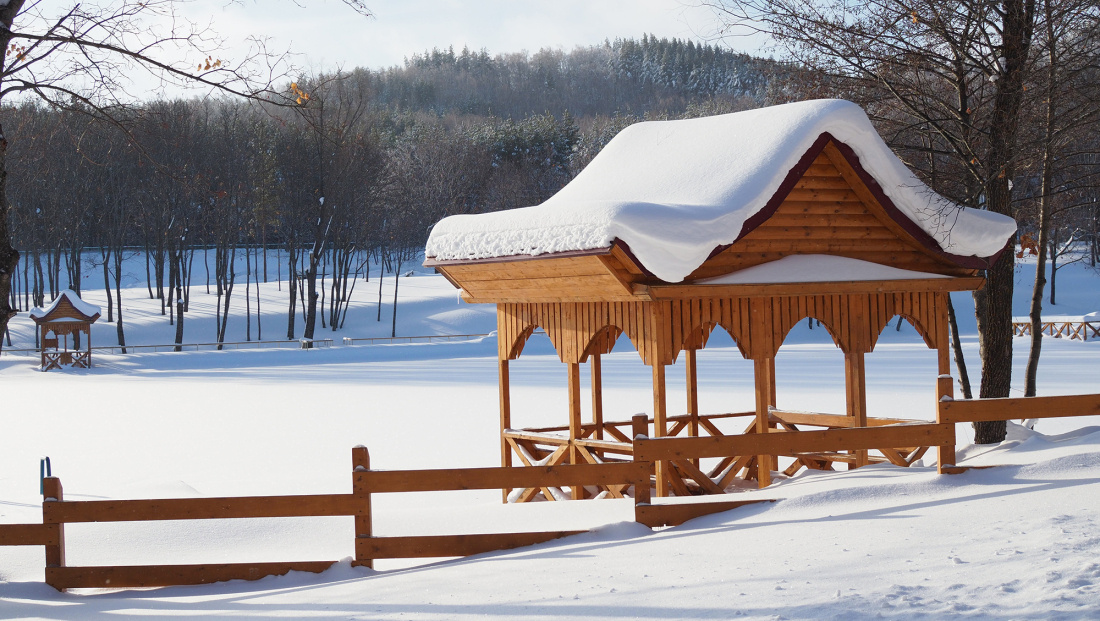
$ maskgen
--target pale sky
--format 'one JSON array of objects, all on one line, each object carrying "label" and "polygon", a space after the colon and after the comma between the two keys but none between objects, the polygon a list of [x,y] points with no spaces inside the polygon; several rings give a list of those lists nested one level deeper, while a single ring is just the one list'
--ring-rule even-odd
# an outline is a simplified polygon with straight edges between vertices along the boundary
[{"label": "pale sky", "polygon": [[202,21],[213,18],[213,28],[231,41],[240,41],[251,35],[264,35],[272,38],[272,47],[301,54],[296,64],[329,71],[339,65],[348,70],[357,66],[379,68],[402,64],[405,58],[432,48],[454,46],[456,53],[466,46],[475,51],[486,48],[491,55],[507,52],[534,51],[547,47],[569,50],[576,46],[601,43],[605,39],[640,37],[644,34],[705,40],[715,35],[717,21],[710,9],[694,6],[694,0],[365,0],[375,17],[364,18],[338,0],[196,0],[184,13]]}]

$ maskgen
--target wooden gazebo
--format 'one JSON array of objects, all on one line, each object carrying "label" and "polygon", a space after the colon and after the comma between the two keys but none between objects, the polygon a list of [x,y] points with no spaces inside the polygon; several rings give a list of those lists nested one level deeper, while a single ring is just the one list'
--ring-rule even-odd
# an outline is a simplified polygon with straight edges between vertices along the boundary
[{"label": "wooden gazebo", "polygon": [[[602,247],[563,249],[544,254],[511,252],[493,236],[495,213],[444,220],[434,229],[425,261],[462,289],[465,301],[497,304],[502,465],[513,465],[513,454],[527,465],[595,462],[629,457],[629,424],[603,421],[600,356],[610,352],[620,334],[626,334],[652,372],[652,436],[718,434],[718,417],[750,416],[746,433],[764,433],[807,426],[841,428],[900,423],[895,419],[872,419],[867,412],[864,359],[892,317],[904,316],[938,355],[940,376],[950,375],[947,304],[949,292],[980,289],[984,281],[979,273],[997,258],[1015,229],[1015,222],[946,203],[914,179],[881,142],[853,103],[828,101],[778,106],[772,116],[818,114],[818,119],[777,135],[779,145],[795,144],[796,152],[769,151],[751,175],[776,177],[773,183],[733,183],[761,188],[756,195],[733,195],[727,212],[748,205],[726,243],[711,244],[679,283],[653,273],[660,260],[642,260],[636,246],[661,246],[663,230],[671,229],[667,243],[676,243],[687,234],[664,221],[639,242],[626,238],[632,227]],[[846,411],[841,416],[776,410],[775,356],[790,328],[809,317],[821,322],[845,356]],[[514,430],[511,423],[509,361],[517,359],[535,328],[544,330],[567,368],[568,424],[556,429]],[[633,187],[662,174],[663,167],[637,172],[637,161],[628,161],[625,181],[613,177],[620,167],[596,164],[602,157],[644,152],[637,143],[650,144],[660,160],[662,143],[675,150],[678,124],[686,124],[684,141],[695,143],[714,135],[713,144],[749,144],[754,137],[737,135],[737,129],[767,121],[767,109],[743,120],[740,113],[723,117],[635,125],[625,148],[614,149],[616,138],[588,168],[613,178],[600,185],[586,169],[573,183],[584,187]],[[699,411],[695,356],[717,325],[730,333],[744,358],[754,361],[755,412],[707,416]],[[722,491],[735,477],[755,478],[761,487],[769,485],[777,456],[729,456],[705,473],[699,463],[658,464],[656,483],[659,495]],[[838,462],[857,467],[878,460],[907,465],[923,455],[927,446],[882,447],[875,456],[865,450],[791,454],[790,474],[802,467],[827,469]],[[687,399],[685,415],[668,415],[665,369],[685,355]],[[581,421],[580,364],[591,364],[593,421]],[[935,206],[965,239],[952,241],[912,205]],[[487,241],[447,243],[476,229]],[[665,161],[674,185],[680,170],[669,162],[684,159],[675,152]],[[862,134],[850,130],[853,107],[863,121]],[[644,186],[623,202],[628,205],[647,200]],[[569,209],[553,199],[529,210]],[[983,230],[986,251],[970,251]],[[684,200],[680,213],[691,214],[697,201]],[[528,500],[540,490],[523,490],[517,500]],[[538,224],[537,211],[518,218]],[[574,202],[579,192],[562,190],[564,198]],[[865,163],[875,157],[878,179]],[[950,380],[939,383],[941,393],[950,392]],[[571,497],[585,498],[584,488],[575,488]],[[709,213],[703,227],[717,227]],[[551,499],[557,490],[541,490]],[[706,143],[697,146],[706,158]]]},{"label": "wooden gazebo", "polygon": [[[76,293],[70,290],[65,290],[45,309],[34,308],[29,314],[38,327],[42,370],[58,369],[70,365],[75,368],[89,368],[91,364],[91,326],[100,316],[100,309],[83,301]],[[83,342],[80,342],[79,335],[84,335]]]}]

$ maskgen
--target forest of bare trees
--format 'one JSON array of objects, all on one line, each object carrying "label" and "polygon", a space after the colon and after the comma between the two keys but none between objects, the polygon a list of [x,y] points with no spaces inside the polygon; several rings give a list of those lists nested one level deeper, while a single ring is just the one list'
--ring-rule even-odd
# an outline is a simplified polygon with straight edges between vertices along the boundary
[{"label": "forest of bare trees", "polygon": [[[148,292],[176,328],[176,343],[183,343],[191,287],[202,286],[217,296],[217,341],[223,341],[232,298],[247,295],[272,271],[287,282],[286,330],[261,325],[256,307],[255,337],[313,338],[319,329],[338,329],[345,322],[349,292],[378,264],[396,275],[419,255],[431,226],[445,215],[496,210],[539,203],[565,185],[620,128],[644,118],[707,114],[755,107],[780,99],[790,67],[690,42],[646,37],[575,50],[503,55],[435,50],[409,58],[404,67],[313,76],[285,85],[284,97],[296,105],[278,106],[240,99],[160,100],[111,111],[111,124],[73,104],[55,108],[36,101],[6,106],[3,112],[9,137],[9,218],[14,245],[24,256],[12,282],[12,308],[41,307],[65,288],[80,289],[83,270],[101,270],[108,303],[105,319],[116,324],[118,344],[125,345],[122,260],[137,251],[146,257]],[[253,318],[248,316],[246,336],[253,339]],[[193,279],[195,271],[212,275],[200,283]],[[298,320],[305,320],[301,335],[294,332]]]},{"label": "forest of bare trees", "polygon": [[[283,87],[289,107],[239,100],[153,101],[119,113],[111,126],[74,110],[24,103],[3,109],[8,134],[12,237],[24,256],[12,292],[12,307],[40,305],[65,286],[80,289],[80,270],[102,270],[120,345],[126,343],[121,302],[122,257],[138,250],[147,257],[149,291],[182,341],[191,287],[204,286],[218,296],[220,341],[233,296],[248,296],[272,270],[288,283],[285,328],[260,324],[257,307],[255,337],[312,338],[319,329],[340,329],[346,318],[348,294],[378,265],[396,275],[419,254],[431,226],[445,215],[491,211],[539,203],[561,188],[622,128],[638,120],[715,114],[823,96],[842,97],[862,104],[888,143],[935,190],[963,204],[1008,212],[1020,221],[1022,243],[1043,261],[1098,260],[1100,111],[1096,6],[1081,2],[1027,3],[1027,53],[1008,68],[992,30],[1006,18],[993,4],[978,2],[951,13],[924,1],[898,14],[899,3],[867,3],[864,13],[838,21],[803,11],[813,1],[718,2],[733,13],[770,10],[768,25],[785,45],[785,62],[753,58],[715,46],[646,36],[583,48],[490,56],[484,52],[434,50],[412,56],[400,67],[304,77]],[[1004,134],[1006,104],[1014,116],[1012,136]],[[1013,271],[1007,261],[1008,276],[989,274],[993,292]],[[1019,102],[1003,101],[1006,87],[1020,90]],[[983,369],[983,381],[1001,377],[993,366]],[[992,304],[1004,316],[1003,290]],[[213,275],[199,284],[192,276],[196,271]],[[982,18],[969,24],[964,8]]]}]

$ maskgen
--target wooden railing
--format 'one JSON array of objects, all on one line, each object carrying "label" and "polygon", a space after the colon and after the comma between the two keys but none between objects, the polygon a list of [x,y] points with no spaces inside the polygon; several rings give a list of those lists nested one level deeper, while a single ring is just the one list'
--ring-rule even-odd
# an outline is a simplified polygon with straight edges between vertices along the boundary
[{"label": "wooden railing", "polygon": [[[644,417],[627,421],[581,424],[579,438],[571,441],[564,426],[505,430],[503,436],[515,455],[526,465],[556,465],[567,461],[570,448],[588,463],[604,463],[632,458],[635,445],[621,428],[633,425]],[[756,478],[757,453],[730,453],[704,468],[697,458],[668,464],[668,485],[676,495],[721,494],[738,477],[748,480]],[[733,437],[756,437],[755,412],[671,416],[665,437],[680,437],[690,422],[697,421],[699,429],[713,438],[730,437],[718,425],[719,421],[749,418],[747,426],[739,427]],[[847,429],[856,426],[855,418],[842,415],[772,409],[769,418],[770,426],[778,431],[801,432],[806,427],[829,429]],[[783,474],[792,476],[803,467],[821,470],[831,469],[835,463],[857,464],[859,446],[849,450],[819,450],[779,454],[793,459]],[[871,447],[879,453],[866,458],[868,463],[891,463],[905,468],[926,454],[929,445],[918,445],[919,436],[905,437],[904,431],[894,435],[903,439],[892,445]],[[915,424],[923,421],[891,418],[869,418],[866,426],[875,427]],[[542,495],[547,501],[568,498],[560,490],[546,489]],[[533,499],[540,490],[528,489],[513,499],[522,502]],[[602,488],[610,497],[621,497],[616,488]],[[649,420],[646,427],[630,433],[649,436]],[[602,430],[606,439],[596,437]]]},{"label": "wooden railing", "polygon": [[[1041,324],[1041,333],[1057,338],[1066,337],[1072,339],[1088,340],[1090,338],[1100,338],[1100,321],[1063,321],[1053,320],[1049,321],[1043,320]],[[1014,336],[1030,336],[1032,332],[1032,322],[1013,322],[1013,328]]]},{"label": "wooden railing", "polygon": [[352,494],[130,500],[66,501],[59,477],[43,478],[43,524],[0,524],[0,545],[44,545],[46,561],[45,582],[58,589],[146,587],[201,584],[234,579],[252,580],[293,571],[323,572],[335,561],[122,566],[69,566],[66,562],[65,525],[73,523],[332,516],[353,516],[354,564],[373,567],[375,559],[445,557],[460,556],[535,544],[584,531],[553,531],[417,536],[378,536],[373,532],[372,495],[382,493],[574,486],[610,486],[635,489],[636,519],[650,526],[675,525],[696,516],[734,508],[746,502],[697,504],[686,509],[671,505],[650,505],[653,464],[641,461],[536,467],[385,471],[370,470],[369,453],[365,447],[353,448]]},{"label": "wooden railing", "polygon": [[994,421],[1017,419],[1035,419],[1100,415],[1100,394],[1084,395],[977,399],[969,400],[941,400],[938,405],[939,420],[946,423],[956,423]]},{"label": "wooden railing", "polygon": [[[43,524],[0,524],[0,544],[45,546],[46,582],[58,589],[137,587],[196,584],[235,579],[253,579],[294,571],[321,572],[334,561],[132,566],[67,566],[66,561],[65,525],[72,523],[173,520],[335,516],[353,516],[354,564],[372,566],[376,559],[460,556],[535,544],[581,531],[553,531],[384,537],[373,533],[372,495],[384,493],[514,488],[528,494],[553,488],[584,486],[614,490],[626,498],[632,489],[636,521],[654,527],[679,524],[689,519],[769,499],[682,503],[651,500],[658,462],[676,495],[724,492],[730,476],[759,455],[788,456],[822,466],[854,451],[876,450],[898,466],[911,464],[913,447],[955,447],[955,423],[1003,419],[1100,415],[1100,395],[954,401],[945,397],[939,402],[937,424],[880,418],[866,427],[853,427],[848,417],[828,414],[771,410],[771,420],[778,428],[772,432],[702,437],[649,437],[649,421],[644,414],[631,419],[629,461],[523,467],[388,471],[371,470],[367,448],[353,448],[352,494],[136,500],[65,501],[60,478],[43,478]],[[721,472],[702,472],[701,459],[718,459]],[[821,430],[803,431],[798,425],[827,427]],[[594,449],[611,451],[617,447],[593,444]],[[941,463],[943,472],[964,471]]]},{"label": "wooden railing", "polygon": [[[955,400],[949,396],[942,396],[937,403],[937,421],[951,426],[953,431],[956,423],[990,422],[1017,419],[1038,419],[1100,415],[1100,394],[1082,395]],[[965,471],[967,467],[957,467],[954,451],[954,433],[950,441],[941,446],[939,471],[947,473],[957,473]],[[941,383],[950,386],[953,380],[949,375],[940,377]]]}]

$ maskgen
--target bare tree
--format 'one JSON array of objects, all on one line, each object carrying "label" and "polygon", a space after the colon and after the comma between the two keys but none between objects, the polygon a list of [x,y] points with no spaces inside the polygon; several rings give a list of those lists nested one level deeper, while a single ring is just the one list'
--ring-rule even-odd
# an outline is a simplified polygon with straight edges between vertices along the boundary
[{"label": "bare tree", "polygon": [[1072,196],[1083,180],[1096,175],[1091,158],[1080,156],[1092,146],[1080,140],[1100,118],[1100,86],[1096,81],[1100,49],[1100,17],[1095,1],[1044,0],[1036,46],[1042,51],[1037,58],[1036,80],[1032,87],[1045,96],[1038,103],[1041,132],[1038,141],[1040,149],[1037,235],[1030,239],[1030,248],[1037,256],[1035,277],[1030,305],[1031,341],[1025,376],[1025,396],[1035,396],[1037,388],[1037,372],[1042,343],[1042,304],[1046,283],[1046,264],[1050,258],[1050,299],[1053,306],[1056,302],[1056,277],[1060,258],[1074,246],[1077,231],[1071,230],[1065,235],[1060,235],[1066,223],[1055,221],[1067,211],[1079,206]]},{"label": "bare tree", "polygon": [[[1012,216],[1011,184],[1018,160],[1019,115],[1022,110],[1036,17],[1036,0],[965,0],[948,4],[932,0],[868,0],[858,3],[806,0],[705,0],[723,15],[728,25],[758,31],[772,38],[791,58],[816,69],[868,100],[863,102],[872,115],[930,133],[942,156],[961,173],[956,188],[941,184],[936,189],[958,202]],[[986,271],[987,287],[974,294],[982,365],[981,397],[1005,397],[1010,395],[1012,352],[1011,308],[1014,268],[1013,253],[1006,253]],[[1005,437],[1004,422],[975,423],[976,443],[1001,442]]]},{"label": "bare tree", "polygon": [[[78,107],[89,113],[117,123],[130,95],[127,91],[128,77],[136,73],[145,73],[164,82],[196,85],[247,98],[260,98],[275,94],[269,86],[288,70],[285,57],[268,55],[262,41],[256,41],[251,52],[238,62],[228,62],[217,55],[221,44],[211,33],[176,14],[174,0],[122,0],[104,5],[52,3],[8,0],[0,8],[0,103],[12,95],[27,93],[59,107]],[[11,283],[20,256],[12,245],[8,225],[10,206],[7,197],[8,163],[7,139],[0,125],[0,332],[4,332],[15,311],[10,304]],[[368,16],[369,12],[361,0],[344,0],[353,10]]]}]

